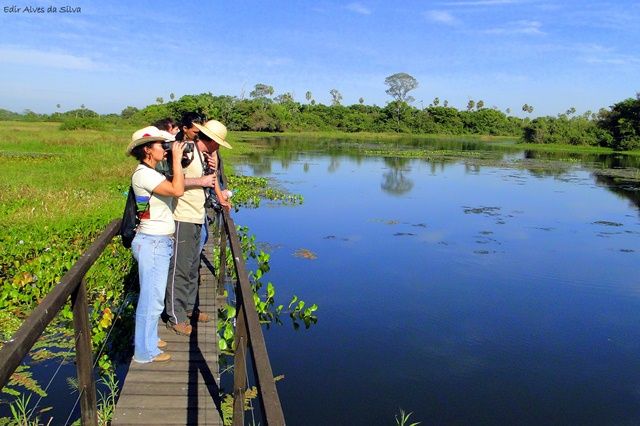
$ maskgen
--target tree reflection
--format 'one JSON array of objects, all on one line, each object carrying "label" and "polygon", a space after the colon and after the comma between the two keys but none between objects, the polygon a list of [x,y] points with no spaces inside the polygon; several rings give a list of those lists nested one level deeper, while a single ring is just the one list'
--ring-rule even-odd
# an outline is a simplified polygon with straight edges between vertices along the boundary
[{"label": "tree reflection", "polygon": [[330,162],[328,168],[328,172],[331,173],[335,172],[339,167],[340,166],[340,162],[337,156],[333,155],[332,155],[330,159]]},{"label": "tree reflection", "polygon": [[636,208],[640,208],[640,197],[639,184],[637,179],[632,179],[621,177],[611,176],[601,173],[594,173],[595,180],[597,185],[603,186],[621,198],[629,200]]},{"label": "tree reflection", "polygon": [[415,183],[404,174],[410,171],[410,167],[408,166],[409,160],[405,158],[384,158],[383,160],[386,166],[390,169],[383,174],[383,181],[381,184],[381,189],[390,194],[395,195],[401,195],[407,193],[412,189],[414,184]]},{"label": "tree reflection", "polygon": [[272,170],[272,162],[271,158],[260,153],[251,153],[247,155],[247,162],[248,166],[252,169],[254,176],[264,176],[270,174]]}]

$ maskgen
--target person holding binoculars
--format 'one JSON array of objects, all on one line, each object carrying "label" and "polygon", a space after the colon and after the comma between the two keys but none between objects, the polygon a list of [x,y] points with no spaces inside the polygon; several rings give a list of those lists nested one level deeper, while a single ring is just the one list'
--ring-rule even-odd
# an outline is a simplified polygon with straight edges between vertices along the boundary
[{"label": "person holding binoculars", "polygon": [[133,133],[127,152],[140,162],[131,177],[131,184],[138,207],[140,222],[131,245],[132,253],[138,264],[140,291],[135,317],[134,361],[141,363],[168,361],[171,357],[160,349],[166,347],[166,342],[159,339],[157,330],[159,317],[163,310],[165,293],[170,260],[173,250],[175,225],[172,214],[174,198],[182,196],[185,188],[182,170],[181,159],[185,144],[183,142],[173,143],[172,167],[175,175],[171,181],[155,170],[157,164],[167,157],[166,142],[173,137],[150,125]]}]

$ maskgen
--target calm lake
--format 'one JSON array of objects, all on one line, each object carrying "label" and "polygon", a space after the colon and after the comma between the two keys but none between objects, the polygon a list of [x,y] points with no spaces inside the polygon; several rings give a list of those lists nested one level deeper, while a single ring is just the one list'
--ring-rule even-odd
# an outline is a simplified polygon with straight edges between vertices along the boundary
[{"label": "calm lake", "polygon": [[[612,170],[637,177],[637,159],[614,156],[551,155],[493,148],[488,152],[474,151],[483,144],[438,142],[438,149],[460,150],[463,157],[438,155],[427,160],[356,154],[334,141],[256,140],[260,149],[235,168],[238,173],[270,177],[280,186],[304,196],[303,206],[263,205],[259,210],[244,209],[234,215],[238,224],[246,225],[271,255],[271,270],[265,278],[275,284],[282,304],[294,294],[319,306],[317,325],[295,331],[289,322],[265,331],[274,374],[286,376],[277,384],[289,425],[393,425],[401,407],[424,425],[451,424],[640,424],[640,280],[636,270],[640,261],[639,187],[632,179],[610,177]],[[295,256],[300,248],[313,252],[315,259]]]}]

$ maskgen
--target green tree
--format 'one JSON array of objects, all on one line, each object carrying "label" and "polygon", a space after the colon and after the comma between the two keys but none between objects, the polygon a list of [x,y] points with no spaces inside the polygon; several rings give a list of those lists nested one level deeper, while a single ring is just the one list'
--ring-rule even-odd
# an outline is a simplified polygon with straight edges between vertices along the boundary
[{"label": "green tree", "polygon": [[332,97],[332,106],[337,106],[341,105],[342,98],[343,98],[341,93],[336,89],[331,89],[330,92],[329,92]]},{"label": "green tree", "polygon": [[411,96],[408,93],[418,87],[419,83],[414,77],[406,73],[402,72],[385,77],[385,84],[390,87],[384,91],[396,101],[408,103],[412,103],[415,99]]},{"label": "green tree", "polygon": [[359,99],[359,104],[362,105],[364,104],[364,99],[365,98],[361,97]]},{"label": "green tree", "polygon": [[169,95],[169,96],[172,102],[175,98],[175,95],[172,91]]},{"label": "green tree", "polygon": [[289,92],[285,92],[285,93],[278,95],[274,100],[275,102],[279,104],[283,104],[287,103],[294,102],[293,94]]},{"label": "green tree", "polygon": [[634,98],[629,98],[613,105],[610,111],[601,111],[599,114],[598,126],[610,134],[610,140],[609,145],[613,148],[619,150],[627,150],[640,148],[640,93]]},{"label": "green tree", "polygon": [[138,108],[131,106],[127,106],[127,107],[123,109],[120,115],[122,119],[130,119],[137,111],[138,113]]},{"label": "green tree", "polygon": [[472,111],[474,109],[475,105],[475,101],[470,99],[467,105],[467,111]]},{"label": "green tree", "polygon": [[402,110],[406,108],[407,104],[412,103],[415,99],[407,93],[418,87],[419,83],[414,77],[406,73],[402,72],[387,76],[384,81],[388,88],[385,92],[393,98],[392,102],[395,106],[396,124],[396,131],[400,131],[400,118],[402,114]]},{"label": "green tree", "polygon": [[255,99],[262,98],[268,98],[273,95],[274,91],[274,87],[261,83],[259,83],[254,86],[254,90],[250,92],[250,97]]},{"label": "green tree", "polygon": [[532,113],[534,109],[533,106],[531,106],[526,103],[522,106],[522,111],[526,112],[527,113]]},{"label": "green tree", "polygon": [[484,102],[483,100],[479,100],[476,105],[476,110],[480,110],[484,108]]},{"label": "green tree", "polygon": [[305,100],[306,98],[307,102],[311,102],[311,101],[313,97],[312,98],[312,93],[311,91],[307,91],[305,94]]},{"label": "green tree", "polygon": [[435,97],[432,103],[434,107],[435,106],[439,106],[440,102],[440,101],[439,97]]}]

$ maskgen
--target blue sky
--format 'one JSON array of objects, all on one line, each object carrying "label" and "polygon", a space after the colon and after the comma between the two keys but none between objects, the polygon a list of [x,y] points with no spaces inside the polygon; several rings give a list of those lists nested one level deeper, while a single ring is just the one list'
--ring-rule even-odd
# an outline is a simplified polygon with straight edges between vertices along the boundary
[{"label": "blue sky", "polygon": [[[345,104],[357,103],[362,96],[367,104],[383,105],[390,100],[385,93],[384,77],[397,72],[407,72],[419,80],[420,86],[412,92],[416,106],[427,106],[436,96],[461,109],[472,99],[521,115],[524,102],[534,106],[534,115],[554,115],[574,105],[580,113],[609,106],[640,91],[640,2],[627,0],[604,2],[525,0],[363,1],[356,2],[310,1],[158,1],[112,2],[16,0],[0,4],[0,108],[51,113],[59,102],[63,111],[83,105],[101,113],[119,112],[128,105],[142,107],[155,101],[156,97],[211,92],[215,95],[247,96],[257,82],[272,85],[277,93],[290,92],[301,102],[309,89],[318,102],[330,104],[330,89],[340,90]],[[81,13],[23,13],[27,6],[81,7]],[[4,12],[10,6],[21,8],[20,13]]]}]

